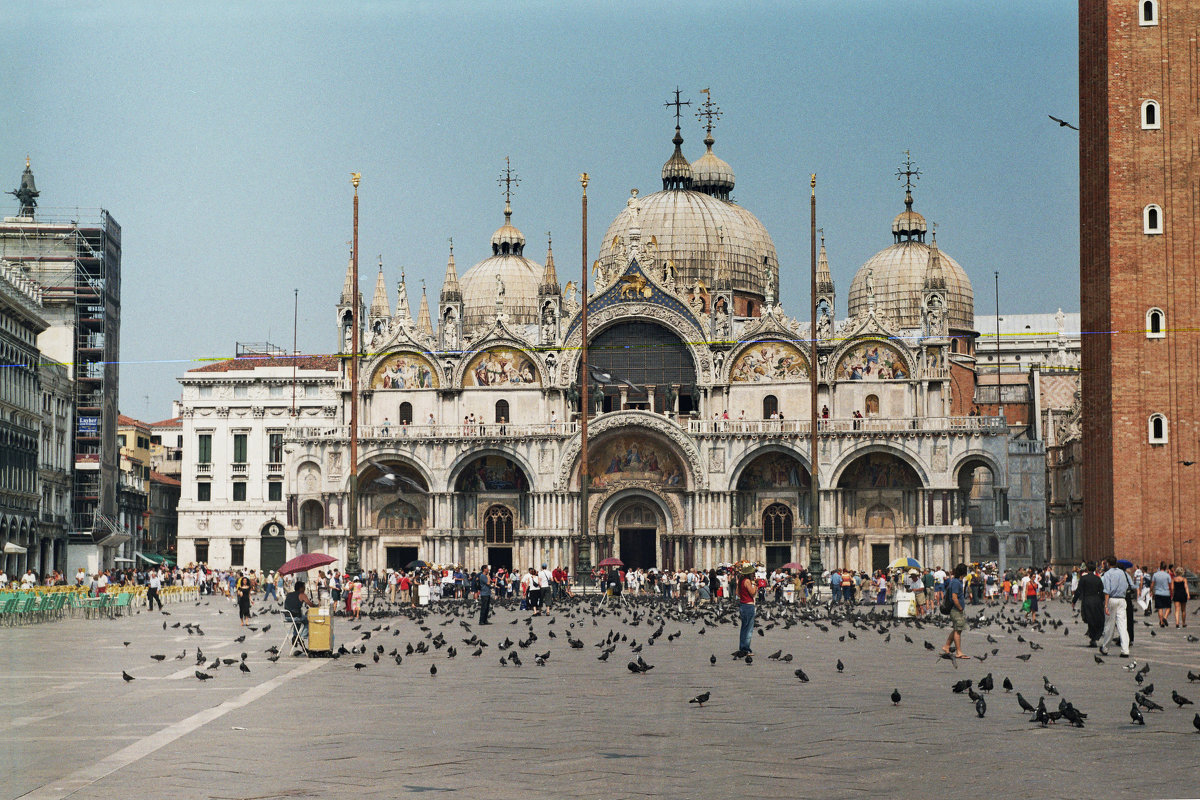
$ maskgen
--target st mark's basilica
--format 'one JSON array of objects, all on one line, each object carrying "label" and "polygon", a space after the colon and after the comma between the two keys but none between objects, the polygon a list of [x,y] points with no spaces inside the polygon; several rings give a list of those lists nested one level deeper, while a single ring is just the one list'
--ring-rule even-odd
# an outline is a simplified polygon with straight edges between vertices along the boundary
[{"label": "st mark's basilica", "polygon": [[[424,298],[414,320],[403,279],[392,309],[382,270],[369,308],[347,275],[337,312],[342,354],[350,352],[352,303],[359,302],[364,354],[359,371],[359,533],[365,569],[401,566],[415,558],[475,565],[593,564],[613,554],[632,566],[706,567],[740,558],[808,564],[816,546],[824,564],[871,570],[907,554],[930,566],[970,560],[972,524],[984,520],[1005,547],[1009,477],[1020,468],[1003,419],[969,414],[976,383],[973,291],[964,269],[942,249],[914,204],[911,166],[904,167],[904,207],[891,222],[891,242],[859,268],[846,292],[848,306],[841,321],[823,240],[818,263],[818,363],[810,363],[811,329],[779,304],[779,264],[771,236],[750,210],[731,200],[735,171],[715,153],[710,115],[703,155],[689,163],[678,126],[661,175],[662,191],[629,197],[606,230],[585,298],[575,280],[560,284],[549,242],[543,264],[532,260],[506,191],[503,223],[490,238],[490,255],[459,275],[452,246],[434,317]],[[349,375],[344,357],[330,419],[298,419],[286,430],[287,552],[320,551],[346,558],[348,537]],[[592,377],[588,415],[588,537],[580,537],[580,403],[581,305],[588,305],[588,356]],[[819,541],[810,536],[810,392],[815,379],[819,395]]]}]

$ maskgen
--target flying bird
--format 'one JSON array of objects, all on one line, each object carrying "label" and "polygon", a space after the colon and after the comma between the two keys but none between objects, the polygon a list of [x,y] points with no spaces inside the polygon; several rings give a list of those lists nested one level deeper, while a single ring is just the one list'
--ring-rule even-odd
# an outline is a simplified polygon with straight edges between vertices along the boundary
[{"label": "flying bird", "polygon": [[691,704],[697,704],[701,707],[710,700],[711,692],[705,692],[688,701]]},{"label": "flying bird", "polygon": [[1079,128],[1059,118],[1052,115],[1048,115],[1049,118],[1058,123],[1060,127],[1067,127],[1074,130],[1078,131]]}]

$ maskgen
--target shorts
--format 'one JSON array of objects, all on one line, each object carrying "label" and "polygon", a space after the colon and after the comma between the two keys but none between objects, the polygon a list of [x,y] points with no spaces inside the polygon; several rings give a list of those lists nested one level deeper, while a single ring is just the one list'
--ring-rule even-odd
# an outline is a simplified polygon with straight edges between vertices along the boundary
[{"label": "shorts", "polygon": [[1154,594],[1154,608],[1157,610],[1166,610],[1171,608],[1171,600],[1169,595],[1162,595]]},{"label": "shorts", "polygon": [[917,603],[925,603],[925,591],[922,589],[914,591],[914,597]]},{"label": "shorts", "polygon": [[956,607],[952,607],[949,614],[953,631],[961,633],[966,630],[966,617],[964,612]]}]

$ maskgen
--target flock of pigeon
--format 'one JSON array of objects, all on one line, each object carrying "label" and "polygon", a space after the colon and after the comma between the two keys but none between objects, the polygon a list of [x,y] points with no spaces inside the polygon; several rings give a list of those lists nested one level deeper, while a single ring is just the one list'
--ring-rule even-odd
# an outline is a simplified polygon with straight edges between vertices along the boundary
[{"label": "flock of pigeon", "polygon": [[[739,620],[736,607],[714,604],[691,610],[658,598],[643,598],[621,605],[606,605],[598,598],[582,598],[558,604],[547,621],[546,642],[535,630],[532,616],[516,614],[507,622],[511,630],[494,644],[499,668],[547,667],[555,653],[550,640],[559,640],[572,650],[586,648],[585,635],[591,638],[597,662],[605,663],[619,651],[627,653],[626,669],[630,675],[645,675],[656,668],[645,659],[660,639],[669,644],[686,636],[716,636],[727,642],[733,638]],[[344,643],[329,655],[335,659],[348,658],[357,672],[387,660],[400,667],[409,658],[438,659],[427,667],[431,677],[438,675],[438,665],[459,657],[461,644],[471,658],[482,658],[491,645],[472,627],[477,605],[472,601],[417,608],[389,604],[377,596],[365,606],[365,621],[350,627],[343,638],[354,640],[349,648]],[[875,634],[888,643],[898,634],[908,646],[927,635],[937,641],[946,621],[934,618],[898,620],[871,610],[809,606],[764,606],[760,607],[755,633],[761,638],[770,630],[808,627],[837,636],[840,643]],[[1000,641],[993,634],[1008,635],[1024,651],[1010,655],[1026,663],[1043,647],[1031,635],[1058,633],[1069,636],[1068,624],[1047,614],[1035,624],[1016,613],[987,607],[970,621],[974,638],[982,634],[990,649],[973,658],[980,662],[1000,657]],[[1013,694],[1020,711],[1043,728],[1060,722],[1083,729],[1089,716],[1064,697],[1045,674],[1036,705],[1030,702],[1005,675],[1000,684],[1004,694]],[[1123,667],[1135,685],[1129,713],[1131,725],[1146,726],[1145,713],[1164,712],[1164,706],[1154,700],[1155,684],[1147,682],[1152,666],[1134,661]],[[978,679],[964,678],[951,685],[952,693],[969,697],[977,718],[985,718],[995,684],[995,670]],[[215,679],[222,667],[237,666],[240,673],[250,674],[246,651],[237,658],[208,658],[198,645],[194,651],[196,680],[203,682]],[[957,668],[964,658],[945,652],[926,637],[921,646]],[[163,631],[182,630],[190,636],[206,636],[199,624],[163,622]],[[414,640],[388,646],[379,642],[411,630],[414,624],[417,632]],[[796,656],[781,649],[765,657],[769,661],[790,665]],[[1173,688],[1169,698],[1180,710],[1194,703]],[[714,697],[711,689],[688,701],[702,709]],[[737,651],[729,656],[748,665],[754,664],[754,654]],[[264,650],[271,664],[280,659],[279,645]],[[251,635],[269,633],[271,624],[248,626]],[[811,681],[805,670],[799,666],[792,673],[801,684]],[[893,706],[902,704],[900,688],[893,688],[889,697]],[[1188,683],[1200,682],[1200,672],[1186,671]],[[840,656],[833,666],[839,674],[847,668]],[[187,648],[172,657],[176,662],[188,658]],[[707,657],[710,668],[719,662],[714,652]],[[1199,712],[1192,719],[1193,728],[1200,733]],[[123,669],[121,678],[128,683],[136,678]],[[155,653],[151,658],[161,663],[169,656]],[[243,644],[248,634],[242,633],[232,643]],[[278,614],[280,609],[270,606],[263,613]],[[462,633],[446,630],[456,622]],[[1106,663],[1098,656],[1093,657],[1097,665]]]}]

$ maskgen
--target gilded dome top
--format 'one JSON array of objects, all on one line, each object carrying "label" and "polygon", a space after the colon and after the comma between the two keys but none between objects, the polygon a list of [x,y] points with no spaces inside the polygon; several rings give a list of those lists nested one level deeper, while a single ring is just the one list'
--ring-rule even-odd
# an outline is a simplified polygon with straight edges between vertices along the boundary
[{"label": "gilded dome top", "polygon": [[714,141],[710,133],[704,140],[706,147],[706,152],[691,165],[693,188],[699,191],[724,199],[728,199],[735,185],[735,176],[731,166],[713,153],[712,148]]}]

